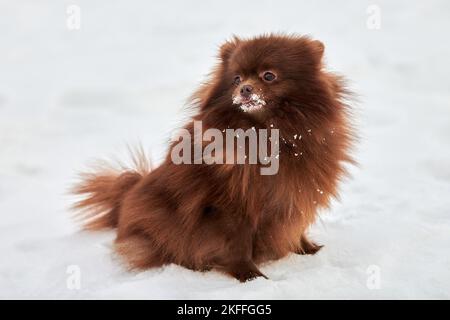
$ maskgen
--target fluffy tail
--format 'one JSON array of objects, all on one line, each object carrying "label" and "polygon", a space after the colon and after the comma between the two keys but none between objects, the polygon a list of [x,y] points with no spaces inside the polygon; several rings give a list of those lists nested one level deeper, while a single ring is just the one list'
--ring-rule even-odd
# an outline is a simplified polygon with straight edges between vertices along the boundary
[{"label": "fluffy tail", "polygon": [[76,203],[72,207],[77,211],[76,217],[81,223],[84,229],[91,230],[97,230],[107,228],[113,228],[117,227],[120,209],[123,200],[126,193],[151,171],[149,163],[141,148],[136,152],[132,152],[132,159],[134,164],[134,168],[130,169],[121,165],[121,170],[114,169],[108,166],[104,166],[93,173],[85,173],[81,175],[81,182],[73,188],[72,193],[84,198]]}]

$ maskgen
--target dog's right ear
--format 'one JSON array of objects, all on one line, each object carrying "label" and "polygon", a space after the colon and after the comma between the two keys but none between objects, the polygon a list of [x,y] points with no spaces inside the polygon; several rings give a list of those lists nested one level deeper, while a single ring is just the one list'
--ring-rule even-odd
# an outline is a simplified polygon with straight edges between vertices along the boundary
[{"label": "dog's right ear", "polygon": [[198,106],[201,110],[205,110],[211,105],[211,101],[213,101],[219,97],[225,90],[223,81],[220,81],[223,79],[223,75],[227,68],[228,68],[227,63],[233,53],[236,49],[240,41],[239,37],[233,36],[232,38],[221,45],[219,49],[218,60],[219,58],[221,62],[217,64],[209,76],[209,80],[202,85],[200,87],[190,98],[192,104]]},{"label": "dog's right ear", "polygon": [[232,39],[227,41],[223,44],[221,46],[219,52],[220,50],[220,59],[224,62],[228,61],[240,41],[240,40],[237,36],[233,36],[233,38]]},{"label": "dog's right ear", "polygon": [[319,60],[319,62],[322,58],[324,53],[325,47],[323,43],[321,41],[317,40],[313,40],[312,42],[311,40],[311,44],[314,52],[317,56]]}]

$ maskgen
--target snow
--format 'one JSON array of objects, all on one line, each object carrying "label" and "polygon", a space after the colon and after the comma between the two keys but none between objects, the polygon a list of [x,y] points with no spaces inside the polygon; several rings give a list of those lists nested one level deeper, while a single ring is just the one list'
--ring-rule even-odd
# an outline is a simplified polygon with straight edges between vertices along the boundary
[{"label": "snow", "polygon": [[258,94],[251,94],[248,102],[244,102],[241,96],[240,95],[234,96],[232,100],[233,104],[240,105],[241,110],[245,112],[254,112],[259,110],[264,107],[266,103],[262,96]]},{"label": "snow", "polygon": [[[449,91],[450,55],[446,32],[450,26],[448,1],[375,1],[381,11],[381,29],[369,29],[366,25],[370,1],[245,1],[209,2],[207,10],[191,1],[133,2],[73,0],[69,1],[17,1],[0,2],[0,251],[0,298],[62,298],[77,299],[104,298],[271,299],[350,298],[374,299],[389,298],[450,298],[450,95]],[[330,210],[323,212],[311,231],[312,237],[325,246],[316,256],[289,256],[260,268],[271,280],[259,279],[243,284],[216,272],[198,273],[173,265],[138,273],[127,272],[112,251],[113,232],[91,233],[79,231],[71,216],[69,208],[74,199],[66,193],[77,173],[98,157],[125,159],[127,144],[141,143],[149,150],[155,163],[161,160],[171,133],[190,115],[183,104],[214,64],[216,51],[221,42],[233,34],[248,36],[271,31],[308,33],[324,42],[326,60],[329,67],[346,75],[358,97],[355,115],[361,138],[355,155],[361,166],[351,169],[353,177],[343,182],[340,202],[335,202]],[[81,9],[81,30],[69,30],[66,26],[66,8],[74,3]],[[80,287],[71,285],[75,271]]]}]

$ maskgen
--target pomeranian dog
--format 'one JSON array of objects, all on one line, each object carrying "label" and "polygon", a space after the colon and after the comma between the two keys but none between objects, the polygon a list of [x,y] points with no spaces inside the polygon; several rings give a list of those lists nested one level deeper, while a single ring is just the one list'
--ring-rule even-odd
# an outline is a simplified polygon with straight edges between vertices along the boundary
[{"label": "pomeranian dog", "polygon": [[[337,196],[337,183],[346,174],[345,163],[353,163],[350,152],[354,139],[349,107],[346,103],[349,97],[342,78],[323,69],[324,44],[305,36],[264,35],[249,39],[235,37],[220,47],[219,62],[207,81],[194,93],[191,103],[197,112],[183,130],[195,136],[195,122],[201,122],[203,129],[216,129],[225,136],[226,130],[239,128],[244,132],[266,130],[277,130],[279,139],[263,140],[267,149],[277,146],[278,155],[270,155],[272,160],[279,161],[272,173],[262,174],[261,168],[267,168],[268,163],[259,159],[254,163],[238,163],[218,161],[210,163],[205,159],[176,163],[173,158],[175,148],[180,157],[195,156],[193,149],[205,150],[205,141],[195,140],[187,143],[188,149],[179,150],[179,141],[172,141],[167,157],[159,167],[150,170],[144,165],[138,165],[133,169],[118,171],[102,170],[85,175],[73,192],[84,197],[75,206],[79,211],[86,229],[118,228],[115,249],[133,269],[145,269],[173,263],[195,270],[205,271],[213,268],[222,271],[243,282],[260,276],[267,277],[256,267],[261,263],[282,258],[290,253],[303,254],[315,254],[321,247],[307,237],[308,228],[315,220],[318,209],[328,207],[331,198]],[[239,147],[235,146],[225,151],[218,148],[211,154],[220,160]],[[138,156],[137,163],[145,164],[144,156]],[[251,148],[244,146],[246,153]]]}]

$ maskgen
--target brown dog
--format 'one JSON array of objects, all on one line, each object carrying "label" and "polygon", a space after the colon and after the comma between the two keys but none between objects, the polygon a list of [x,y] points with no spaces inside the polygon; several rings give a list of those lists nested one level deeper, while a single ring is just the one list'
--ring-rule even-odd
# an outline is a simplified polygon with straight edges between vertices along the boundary
[{"label": "brown dog", "polygon": [[[318,208],[328,206],[330,198],[337,196],[337,183],[345,173],[344,162],[352,162],[349,151],[354,139],[349,121],[349,108],[345,103],[347,95],[341,78],[323,70],[322,57],[325,48],[321,42],[298,36],[268,35],[246,40],[235,38],[220,47],[220,62],[213,72],[209,81],[195,93],[192,101],[198,112],[184,129],[192,133],[194,129],[194,121],[202,121],[203,129],[216,128],[224,132],[226,128],[259,129],[279,128],[279,170],[274,175],[262,175],[260,169],[263,165],[260,161],[256,164],[175,164],[171,156],[176,143],[172,144],[166,160],[157,168],[151,171],[141,166],[137,169],[120,172],[98,172],[87,176],[75,190],[76,194],[86,195],[85,199],[76,204],[76,208],[81,209],[86,229],[117,228],[116,251],[125,257],[131,267],[142,269],[174,263],[196,270],[219,269],[242,281],[263,275],[255,265],[263,262],[281,258],[292,252],[300,254],[313,254],[321,248],[306,237],[307,228],[315,221]],[[217,150],[216,155],[227,156]]]}]

